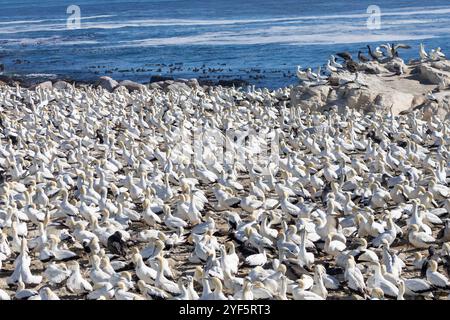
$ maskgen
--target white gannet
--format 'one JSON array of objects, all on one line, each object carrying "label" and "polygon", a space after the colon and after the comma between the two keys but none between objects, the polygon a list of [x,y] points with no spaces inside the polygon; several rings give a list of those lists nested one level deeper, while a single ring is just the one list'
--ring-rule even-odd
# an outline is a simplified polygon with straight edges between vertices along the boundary
[{"label": "white gannet", "polygon": [[426,272],[426,277],[428,282],[433,286],[443,289],[449,289],[450,287],[450,282],[448,278],[444,275],[438,272],[437,268],[438,266],[436,261],[435,260],[431,260],[430,259],[428,268]]},{"label": "white gannet", "polygon": [[426,61],[430,58],[429,57],[426,51],[425,50],[423,43],[420,43],[419,48],[419,54],[422,62],[423,61]]},{"label": "white gannet", "polygon": [[93,289],[92,285],[85,279],[83,277],[80,271],[80,267],[77,261],[69,261],[68,264],[68,269],[71,270],[71,274],[67,280],[66,286],[70,291],[75,293],[78,294],[83,294],[92,291]]}]

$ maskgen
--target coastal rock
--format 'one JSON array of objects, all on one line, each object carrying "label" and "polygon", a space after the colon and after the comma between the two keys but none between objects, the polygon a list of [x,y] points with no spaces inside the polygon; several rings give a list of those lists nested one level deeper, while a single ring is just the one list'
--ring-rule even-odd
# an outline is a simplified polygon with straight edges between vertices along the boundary
[{"label": "coastal rock", "polygon": [[161,85],[158,84],[160,83],[155,82],[154,83],[150,83],[149,86],[150,89],[156,89],[160,90],[162,89]]},{"label": "coastal rock", "polygon": [[176,91],[180,91],[189,92],[193,89],[186,84],[181,82],[175,82],[167,86],[167,90]]},{"label": "coastal rock", "polygon": [[443,121],[449,119],[450,117],[449,102],[450,101],[447,100],[443,101],[437,101],[439,102],[432,101],[428,101],[422,105],[418,107],[414,108],[421,110],[423,114],[423,118],[424,120],[428,120],[432,119],[433,116],[436,116]]},{"label": "coastal rock", "polygon": [[430,66],[423,64],[421,65],[420,65],[418,70],[421,78],[423,81],[428,82],[434,84],[438,84],[441,82],[442,78],[441,73],[435,69]]},{"label": "coastal rock", "polygon": [[246,81],[241,79],[237,79],[225,80],[223,79],[218,81],[218,85],[220,86],[227,87],[233,87],[233,86],[237,88],[240,87],[244,87],[250,84]]},{"label": "coastal rock", "polygon": [[53,85],[51,81],[43,81],[45,82],[40,83],[35,86],[35,89],[40,88],[40,89],[44,89],[44,90],[46,89],[51,90],[53,87]]},{"label": "coastal rock", "polygon": [[396,58],[395,58],[384,64],[385,69],[389,71],[390,72],[396,73],[400,71],[405,74],[407,67],[402,59]]},{"label": "coastal rock", "polygon": [[385,72],[386,72],[386,68],[385,68],[380,64],[375,61],[369,61],[369,62],[361,64],[361,70],[364,72],[371,74],[381,74]]},{"label": "coastal rock", "polygon": [[189,79],[182,78],[178,78],[177,77],[176,82],[185,83],[187,84],[189,81]]},{"label": "coastal rock", "polygon": [[443,60],[441,61],[432,62],[431,64],[431,68],[432,67],[439,70],[450,72],[450,61],[446,60]]},{"label": "coastal rock", "polygon": [[61,90],[63,90],[67,89],[71,87],[71,84],[67,83],[69,82],[61,81],[62,80],[58,81],[53,84],[53,88]]},{"label": "coastal rock", "polygon": [[122,80],[119,85],[122,86],[123,86],[128,89],[129,93],[130,92],[142,90],[146,87],[144,85],[133,81],[127,80]]},{"label": "coastal rock", "polygon": [[327,104],[327,100],[331,89],[331,87],[326,85],[318,86],[313,86],[309,87],[300,85],[301,86],[294,87],[291,91],[291,102],[293,106],[298,106],[312,110],[320,110]]},{"label": "coastal rock", "polygon": [[371,111],[374,104],[375,98],[377,98],[376,93],[364,88],[365,89],[358,88],[351,85],[345,92],[345,97],[347,97],[347,105],[348,107],[366,111]]},{"label": "coastal rock", "polygon": [[117,81],[111,78],[106,76],[101,76],[103,77],[100,77],[98,82],[97,85],[101,87],[110,92],[112,92],[119,84]]},{"label": "coastal rock", "polygon": [[419,65],[416,71],[419,75],[422,81],[438,85],[444,82],[450,83],[450,61],[438,61],[436,62],[432,62],[431,64],[427,64],[423,63],[424,64]]},{"label": "coastal rock", "polygon": [[187,83],[191,88],[199,88],[200,86],[200,85],[197,79],[193,78],[195,79],[189,79]]},{"label": "coastal rock", "polygon": [[424,105],[427,101],[427,99],[422,95],[415,95],[413,98],[411,105],[412,110],[413,109],[419,106]]}]

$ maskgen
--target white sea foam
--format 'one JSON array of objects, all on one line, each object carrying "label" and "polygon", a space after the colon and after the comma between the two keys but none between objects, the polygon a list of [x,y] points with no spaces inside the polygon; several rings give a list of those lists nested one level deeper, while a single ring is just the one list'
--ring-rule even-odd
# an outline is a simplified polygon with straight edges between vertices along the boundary
[{"label": "white sea foam", "polygon": [[429,33],[417,35],[418,34],[398,33],[364,34],[351,34],[343,32],[344,33],[314,34],[262,34],[264,35],[254,34],[213,33],[191,36],[163,38],[154,38],[120,44],[114,47],[145,47],[175,45],[244,45],[267,44],[273,44],[277,43],[282,44],[298,45],[331,44],[344,44],[368,42],[391,41],[399,41],[427,39],[437,37]]},{"label": "white sea foam", "polygon": [[25,77],[29,78],[48,78],[52,79],[57,77],[57,75],[55,74],[38,73],[37,73],[33,73],[25,75],[27,76]]},{"label": "white sea foam", "polygon": [[[334,20],[335,23],[344,23],[344,20],[352,19],[355,20],[367,18],[368,13],[361,13],[326,15],[296,16],[292,17],[282,17],[266,19],[219,19],[211,20],[189,19],[131,19],[129,20],[85,22],[81,24],[81,29],[107,29],[136,28],[162,26],[219,26],[247,24],[290,24],[301,23],[310,21],[315,23],[326,20]],[[0,22],[0,26],[5,24],[5,27],[0,27],[0,34],[33,32],[54,31],[63,31],[67,28],[65,23],[50,23],[48,22],[65,21],[65,19],[47,19],[49,20],[15,21]],[[432,7],[430,8],[411,8],[399,10],[386,11],[382,11],[382,17],[409,16],[420,16],[421,18],[433,16],[437,19],[441,19],[443,15],[450,14],[450,7]],[[98,15],[94,16],[81,17],[83,20],[98,19],[114,17],[114,15]],[[382,21],[389,23],[389,18]]]},{"label": "white sea foam", "polygon": [[[58,19],[51,19],[31,20],[22,20],[4,21],[0,21],[0,25],[5,25],[26,24],[30,24],[47,22],[66,21],[67,18],[60,18]],[[81,16],[80,19],[83,20],[90,20],[94,19],[107,18],[114,17],[117,15],[95,15],[93,16],[87,16],[85,17]]]}]

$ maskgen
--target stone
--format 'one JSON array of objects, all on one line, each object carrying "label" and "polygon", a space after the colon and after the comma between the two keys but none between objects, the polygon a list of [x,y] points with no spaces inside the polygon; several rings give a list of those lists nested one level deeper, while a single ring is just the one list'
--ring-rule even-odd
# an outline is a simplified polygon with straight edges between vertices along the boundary
[{"label": "stone", "polygon": [[154,82],[155,83],[150,83],[149,86],[149,88],[153,89],[157,89],[161,90],[162,88],[158,83]]},{"label": "stone", "polygon": [[331,87],[326,85],[308,87],[308,86],[299,85],[295,87],[291,90],[291,104],[294,106],[299,106],[306,109],[315,110],[321,110],[327,103],[328,97],[330,93]]},{"label": "stone", "polygon": [[110,92],[112,92],[119,84],[117,81],[107,76],[104,76],[100,77],[97,83],[97,85],[101,87]]},{"label": "stone", "polygon": [[233,87],[233,86],[237,88],[240,87],[244,87],[249,85],[250,84],[246,81],[241,79],[232,79],[228,80],[220,79],[217,84],[220,86],[227,87]]},{"label": "stone", "polygon": [[138,91],[142,90],[146,87],[144,85],[133,81],[128,80],[124,80],[120,82],[119,85],[124,87],[128,89],[129,92]]},{"label": "stone", "polygon": [[69,83],[65,81],[60,80],[58,81],[53,84],[53,88],[63,90],[67,89],[71,87],[71,83],[70,85]]},{"label": "stone", "polygon": [[46,89],[51,90],[53,87],[53,85],[51,81],[45,81],[41,83],[40,83],[35,86],[35,89],[39,88],[42,89]]},{"label": "stone", "polygon": [[446,61],[439,61],[433,62],[431,63],[431,67],[432,67],[439,70],[450,72],[450,61],[444,60]]},{"label": "stone", "polygon": [[369,62],[361,64],[361,71],[371,74],[381,74],[385,72],[386,72],[386,70],[382,65],[375,61],[369,61]]},{"label": "stone", "polygon": [[181,82],[175,82],[167,86],[167,89],[173,91],[182,91],[189,92],[193,89],[186,84]]},{"label": "stone", "polygon": [[193,78],[195,79],[189,79],[187,83],[191,88],[199,88],[200,86],[200,85],[197,79]]},{"label": "stone", "polygon": [[442,83],[450,83],[450,61],[437,61],[430,63],[423,63],[419,65],[415,71],[419,76],[421,81],[432,84],[439,85]]}]

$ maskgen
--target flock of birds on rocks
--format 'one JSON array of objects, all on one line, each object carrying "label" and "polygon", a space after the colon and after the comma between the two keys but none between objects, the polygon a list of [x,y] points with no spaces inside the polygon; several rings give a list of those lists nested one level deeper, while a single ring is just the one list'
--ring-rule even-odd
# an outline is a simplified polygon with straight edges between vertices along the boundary
[{"label": "flock of birds on rocks", "polygon": [[[405,62],[399,56],[399,49],[411,49],[411,46],[404,44],[387,43],[379,46],[373,50],[369,44],[367,47],[369,56],[364,55],[362,51],[358,51],[358,62],[355,61],[350,53],[346,51],[337,53],[336,55],[331,55],[325,66],[325,73],[320,65],[316,73],[310,67],[305,69],[297,65],[297,77],[304,85],[313,86],[328,84],[331,75],[344,71],[350,72],[355,74],[355,78],[349,80],[343,79],[341,84],[353,82],[361,86],[367,85],[359,79],[360,64],[364,64],[373,61],[381,64],[385,64],[391,62],[395,62],[394,66],[396,70],[396,75],[403,75]],[[445,60],[447,58],[440,47],[431,50],[427,53],[423,44],[421,42],[419,49],[420,63],[424,62]],[[338,63],[336,56],[343,59],[343,63]]]},{"label": "flock of birds on rocks", "polygon": [[[289,88],[275,90],[210,87],[173,90],[145,89],[131,92],[122,87],[111,93],[102,88],[36,89],[2,86],[0,92],[0,299],[56,300],[61,299],[108,299],[129,300],[152,299],[245,299],[294,299],[298,300],[448,298],[450,290],[450,210],[449,165],[450,123],[434,117],[424,120],[420,110],[397,116],[379,111],[365,114],[349,108],[320,113],[289,106]],[[340,67],[331,59],[330,68]],[[391,52],[394,57],[399,46],[394,46]]]}]

